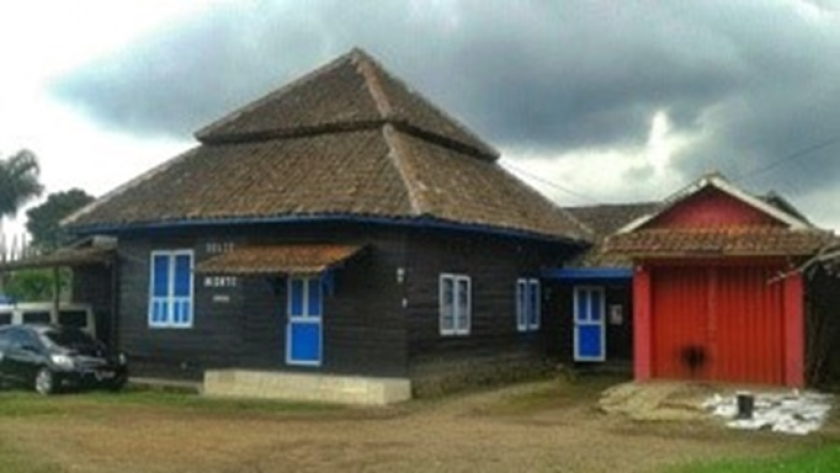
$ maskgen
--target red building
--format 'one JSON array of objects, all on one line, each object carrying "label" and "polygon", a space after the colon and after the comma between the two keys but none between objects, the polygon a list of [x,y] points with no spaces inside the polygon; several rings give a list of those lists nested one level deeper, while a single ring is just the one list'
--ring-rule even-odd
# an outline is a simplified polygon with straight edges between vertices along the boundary
[{"label": "red building", "polygon": [[666,200],[653,212],[633,222],[606,241],[606,250],[631,256],[634,264],[633,284],[634,372],[637,380],[661,379],[693,379],[802,386],[804,382],[804,294],[803,275],[795,270],[808,255],[812,255],[832,237],[830,233],[816,228],[783,200],[775,196],[759,198],[742,191],[718,175],[708,175]]}]

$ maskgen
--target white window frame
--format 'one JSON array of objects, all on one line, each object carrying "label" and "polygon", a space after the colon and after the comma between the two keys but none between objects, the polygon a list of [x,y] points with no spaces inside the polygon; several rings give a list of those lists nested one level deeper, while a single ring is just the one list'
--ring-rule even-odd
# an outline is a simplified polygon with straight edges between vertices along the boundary
[{"label": "white window frame", "polygon": [[[540,281],[535,278],[518,278],[516,282],[516,289],[515,293],[516,301],[516,316],[517,330],[520,332],[539,331],[541,323],[541,292]],[[536,302],[536,306],[531,305],[532,297]]]},{"label": "white window frame", "polygon": [[[149,328],[172,328],[187,329],[192,328],[195,310],[194,291],[194,266],[195,262],[194,251],[190,249],[180,249],[176,250],[153,250],[150,255],[149,276],[149,291],[147,320]],[[190,257],[189,297],[182,296],[178,297],[174,296],[176,263],[177,257],[185,255]],[[168,258],[168,284],[166,296],[155,296],[154,292],[155,282],[155,257],[164,256]],[[174,317],[174,304],[188,302],[187,320],[175,322]],[[155,321],[153,316],[155,303],[161,300],[167,302],[167,310],[163,321]]]},{"label": "white window frame", "polygon": [[[446,273],[442,273],[439,278],[439,328],[441,336],[465,336],[470,334],[471,326],[472,298],[471,295],[471,279],[468,275]],[[445,294],[445,281],[451,281],[453,293],[452,296],[452,327],[445,327],[444,322],[446,307],[444,306]],[[459,289],[465,281],[466,285],[466,306],[462,308],[458,302],[461,298],[459,295]],[[466,316],[462,313],[466,311]],[[462,319],[466,322],[461,323]]]}]

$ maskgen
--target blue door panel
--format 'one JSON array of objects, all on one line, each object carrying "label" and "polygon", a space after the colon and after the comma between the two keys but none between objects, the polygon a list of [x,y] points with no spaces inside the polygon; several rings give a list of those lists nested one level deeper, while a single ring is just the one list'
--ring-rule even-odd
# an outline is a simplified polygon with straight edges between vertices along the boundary
[{"label": "blue door panel", "polygon": [[602,356],[602,328],[599,326],[578,326],[578,356],[584,358],[598,358]]},{"label": "blue door panel", "polygon": [[588,292],[584,291],[580,291],[579,296],[576,300],[575,317],[577,321],[587,321],[589,314],[589,301]]},{"label": "blue door panel", "polygon": [[304,291],[304,280],[298,279],[293,279],[290,284],[289,299],[290,297],[289,312],[290,316],[294,317],[303,315]]},{"label": "blue door panel", "polygon": [[311,317],[319,317],[321,314],[321,304],[322,300],[321,291],[321,281],[317,278],[313,278],[308,280],[308,315]]},{"label": "blue door panel", "polygon": [[597,292],[592,292],[590,300],[590,317],[592,322],[601,322],[603,318],[602,309],[602,300],[601,293]]},{"label": "blue door panel", "polygon": [[291,342],[290,356],[291,360],[298,362],[303,362],[316,363],[320,361],[321,346],[320,331],[320,324],[306,323],[296,323],[292,322],[289,327],[291,334]]}]

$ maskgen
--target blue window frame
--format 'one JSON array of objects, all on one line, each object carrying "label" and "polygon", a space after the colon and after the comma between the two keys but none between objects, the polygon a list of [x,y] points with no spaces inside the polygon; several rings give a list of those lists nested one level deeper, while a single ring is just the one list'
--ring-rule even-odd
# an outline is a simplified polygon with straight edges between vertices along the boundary
[{"label": "blue window frame", "polygon": [[153,251],[151,255],[150,288],[150,298],[148,318],[149,326],[155,328],[191,328],[193,323],[193,250],[167,250],[165,251]]},{"label": "blue window frame", "polygon": [[535,331],[539,330],[541,321],[541,308],[540,285],[539,280],[535,279],[519,278],[516,284],[516,312],[517,328],[519,332]]},{"label": "blue window frame", "polygon": [[439,322],[440,334],[445,336],[458,335],[469,335],[471,326],[471,281],[468,275],[441,274],[439,281],[439,301],[440,317]]}]

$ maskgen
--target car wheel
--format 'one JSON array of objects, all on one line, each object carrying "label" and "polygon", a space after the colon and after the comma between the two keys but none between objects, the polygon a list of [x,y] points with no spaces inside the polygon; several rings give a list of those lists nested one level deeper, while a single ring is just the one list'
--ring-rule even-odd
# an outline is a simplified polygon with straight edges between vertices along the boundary
[{"label": "car wheel", "polygon": [[43,395],[49,395],[55,393],[55,379],[53,374],[47,367],[43,367],[36,374],[34,385],[36,392]]}]

